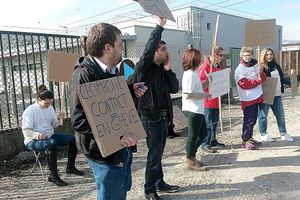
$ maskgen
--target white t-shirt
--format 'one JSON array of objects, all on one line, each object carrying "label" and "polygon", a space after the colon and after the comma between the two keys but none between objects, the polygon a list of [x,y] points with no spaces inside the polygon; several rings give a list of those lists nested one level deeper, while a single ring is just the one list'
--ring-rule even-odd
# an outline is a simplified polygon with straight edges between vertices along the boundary
[{"label": "white t-shirt", "polygon": [[256,65],[251,67],[247,67],[241,64],[239,64],[235,72],[235,79],[239,96],[241,101],[251,101],[256,99],[260,97],[263,93],[261,84],[260,83],[257,87],[249,89],[243,89],[238,85],[238,81],[244,78],[250,79],[251,80],[255,80],[258,76],[258,66]]},{"label": "white t-shirt", "polygon": [[[196,71],[193,71],[192,69],[188,69],[190,70],[184,71],[182,79],[182,93],[203,93],[203,90],[201,81]],[[202,99],[188,99],[182,98],[182,110],[200,114],[204,114],[204,100]]]},{"label": "white t-shirt", "polygon": [[281,86],[280,75],[277,69],[275,69],[275,70],[271,72],[271,76],[272,78],[276,78],[278,79],[276,89],[275,96],[281,96],[282,92],[281,94]]},{"label": "white t-shirt", "polygon": [[[50,137],[54,134],[54,128],[55,128],[59,125],[59,121],[53,107],[51,105],[47,108],[42,108],[38,103],[34,103],[25,109],[22,116],[22,126],[23,134],[25,139],[24,140],[25,145],[31,141],[31,140],[36,139],[40,133],[43,133]],[[31,131],[23,131],[27,129],[33,130]]]}]

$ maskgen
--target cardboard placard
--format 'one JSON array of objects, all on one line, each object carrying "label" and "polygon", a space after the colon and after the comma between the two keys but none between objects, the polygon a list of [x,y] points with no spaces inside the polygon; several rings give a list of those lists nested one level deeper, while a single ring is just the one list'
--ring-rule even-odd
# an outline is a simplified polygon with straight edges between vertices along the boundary
[{"label": "cardboard placard", "polygon": [[230,68],[227,68],[225,69],[211,73],[212,79],[212,80],[209,87],[209,93],[211,96],[211,98],[215,98],[221,96],[230,92]]},{"label": "cardboard placard", "polygon": [[279,78],[276,78],[266,77],[266,80],[262,83],[262,87],[263,93],[264,103],[272,105],[274,100],[276,90],[278,79]]},{"label": "cardboard placard", "polygon": [[174,22],[176,22],[175,18],[174,17],[164,0],[135,0],[138,1],[141,6],[144,10],[144,11],[157,16],[161,16]]},{"label": "cardboard placard", "polygon": [[297,75],[295,74],[291,74],[290,76],[291,88],[292,92],[292,96],[294,97],[299,95],[298,86]]},{"label": "cardboard placard", "polygon": [[274,44],[275,40],[276,20],[274,19],[269,19],[265,20],[252,20],[246,21],[245,26],[245,46],[251,46],[249,47],[256,46],[260,46],[265,45]]},{"label": "cardboard placard", "polygon": [[176,128],[177,127],[187,127],[188,125],[187,119],[186,118],[181,109],[176,105],[174,106],[173,107],[173,122]]},{"label": "cardboard placard", "polygon": [[111,78],[83,84],[76,87],[76,91],[78,95],[92,130],[94,138],[101,153],[105,157],[123,148],[120,142],[120,137],[127,133],[131,133],[135,135],[138,140],[147,136],[140,120],[127,85],[123,76],[119,76],[117,77]]},{"label": "cardboard placard", "polygon": [[80,56],[80,55],[72,53],[63,52],[55,51],[48,51],[48,81],[61,82],[68,82],[71,74],[73,72],[76,62]]}]

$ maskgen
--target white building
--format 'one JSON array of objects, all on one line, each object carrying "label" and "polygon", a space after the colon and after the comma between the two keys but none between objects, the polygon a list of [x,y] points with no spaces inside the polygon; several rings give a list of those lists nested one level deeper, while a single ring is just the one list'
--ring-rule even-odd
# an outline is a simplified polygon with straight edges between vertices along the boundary
[{"label": "white building", "polygon": [[[181,62],[182,55],[188,44],[192,44],[194,48],[202,49],[203,55],[209,55],[211,50],[212,42],[212,37],[214,29],[216,23],[217,15],[220,15],[217,38],[217,45],[224,47],[224,54],[230,55],[226,57],[228,65],[232,64],[233,71],[239,61],[239,49],[244,45],[245,23],[249,19],[242,17],[191,6],[173,11],[172,12],[177,23],[175,23],[168,20],[164,30],[162,39],[166,42],[172,58],[173,69],[176,73],[179,80],[181,80],[182,75]],[[117,23],[116,26],[120,28],[125,37],[124,38],[131,36],[131,40],[126,40],[126,56],[130,58],[137,58],[141,56],[145,44],[149,37],[150,33],[157,22],[156,17],[146,17],[141,20],[122,23]],[[273,48],[277,52],[281,51],[282,35],[282,27],[278,25],[276,26],[275,43],[267,46]]]}]

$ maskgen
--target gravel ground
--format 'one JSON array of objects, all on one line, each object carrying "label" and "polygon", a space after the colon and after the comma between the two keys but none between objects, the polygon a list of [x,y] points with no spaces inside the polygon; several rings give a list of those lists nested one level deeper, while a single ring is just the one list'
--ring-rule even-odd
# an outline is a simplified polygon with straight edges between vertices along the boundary
[{"label": "gravel ground", "polygon": [[[217,154],[207,154],[199,150],[197,157],[208,166],[209,171],[201,172],[187,171],[185,163],[185,146],[187,129],[183,127],[177,127],[176,131],[182,135],[178,138],[168,139],[163,159],[163,168],[166,182],[179,185],[180,189],[177,193],[160,195],[166,200],[230,199],[277,200],[281,199],[292,200],[300,199],[300,123],[300,97],[291,98],[289,90],[283,100],[285,110],[287,130],[295,139],[294,143],[280,140],[275,118],[270,111],[268,133],[275,138],[275,142],[264,143],[260,150],[248,151],[241,148],[242,112],[238,104],[231,105],[232,131],[229,130],[228,120],[229,112],[228,106],[223,106],[223,127],[224,131],[218,134],[218,139],[227,145],[224,149],[218,150]],[[64,172],[66,161],[62,154],[59,163],[59,168],[62,179],[69,183],[68,187],[61,188],[43,180],[38,168],[30,175],[30,168],[33,164],[33,160],[27,161],[32,157],[30,152],[23,152],[13,160],[0,163],[0,199],[74,199],[89,200],[96,199],[95,186],[93,176],[82,155],[78,156],[77,163],[78,167],[86,172],[84,178],[67,174]],[[144,175],[147,152],[144,139],[138,145],[138,153],[134,154],[134,162],[132,167],[133,179],[132,189],[128,194],[128,200],[144,200],[143,193]],[[254,137],[259,140],[258,130],[256,125]],[[44,160],[44,167],[46,170],[46,164]]]}]

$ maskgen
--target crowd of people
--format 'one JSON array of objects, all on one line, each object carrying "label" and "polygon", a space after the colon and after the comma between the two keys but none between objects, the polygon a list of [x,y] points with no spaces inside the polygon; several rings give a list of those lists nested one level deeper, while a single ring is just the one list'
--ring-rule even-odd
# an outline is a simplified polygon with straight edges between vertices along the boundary
[{"label": "crowd of people", "polygon": [[[132,159],[132,149],[138,142],[134,134],[125,132],[120,141],[124,148],[106,157],[102,155],[97,145],[85,112],[74,87],[82,84],[118,76],[118,70],[116,66],[122,59],[122,46],[121,31],[113,25],[105,23],[100,23],[92,27],[88,33],[86,42],[87,56],[79,58],[71,77],[70,81],[71,121],[76,135],[54,133],[54,128],[58,126],[59,119],[64,118],[63,113],[56,113],[51,105],[53,101],[53,93],[43,85],[38,90],[36,103],[30,106],[24,111],[22,127],[26,147],[31,150],[39,151],[48,150],[48,162],[50,173],[48,180],[59,186],[64,186],[68,184],[61,180],[57,171],[57,146],[69,145],[68,164],[65,172],[83,176],[85,174],[75,167],[75,160],[78,149],[84,154],[95,178],[98,200],[125,200],[132,183],[131,171]],[[144,189],[145,198],[149,200],[162,200],[157,192],[175,192],[179,190],[179,186],[167,183],[163,174],[162,159],[167,137],[174,132],[172,104],[170,95],[179,92],[179,81],[172,69],[171,59],[166,42],[161,40],[166,21],[165,17],[158,17],[158,24],[151,33],[143,53],[135,67],[135,77],[128,82],[129,89],[133,97],[137,97],[136,106],[146,133],[146,143],[148,148]],[[182,110],[188,121],[188,134],[186,144],[186,165],[188,170],[203,171],[209,170],[197,157],[197,149],[210,153],[216,153],[218,149],[226,146],[217,140],[217,128],[219,121],[219,99],[210,97],[211,73],[222,69],[221,64],[224,48],[215,46],[211,55],[206,57],[203,64],[201,50],[189,46],[183,55],[182,64],[183,75],[182,82]],[[263,143],[253,139],[253,128],[258,118],[260,135],[263,142],[272,141],[271,137],[267,134],[267,118],[270,107],[276,117],[280,135],[283,140],[293,141],[292,136],[286,132],[283,106],[281,96],[284,91],[284,84],[289,84],[284,78],[281,68],[276,62],[273,50],[269,48],[263,49],[259,62],[252,58],[253,50],[249,47],[242,47],[240,54],[240,63],[234,73],[243,114],[242,146],[248,150],[258,149]],[[273,105],[264,103],[262,85],[267,77],[279,78]]]}]

